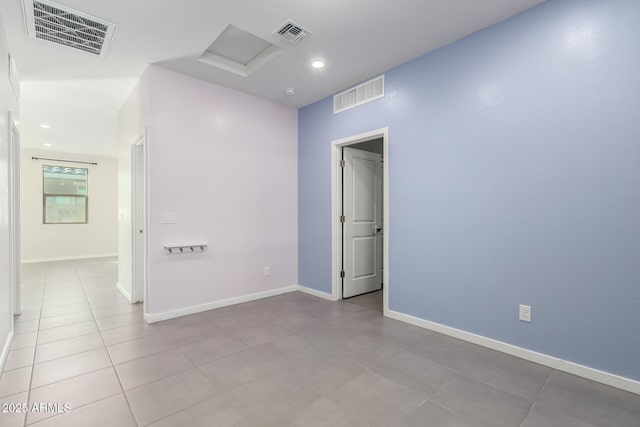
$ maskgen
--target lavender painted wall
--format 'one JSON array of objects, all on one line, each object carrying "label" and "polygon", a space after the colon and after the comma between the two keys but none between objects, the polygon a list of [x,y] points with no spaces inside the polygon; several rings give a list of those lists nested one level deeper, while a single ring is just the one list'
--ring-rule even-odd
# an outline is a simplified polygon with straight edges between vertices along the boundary
[{"label": "lavender painted wall", "polygon": [[[389,126],[390,208],[390,309],[467,331],[640,381],[637,351],[640,347],[640,72],[639,27],[640,1],[552,0],[532,10],[385,73],[387,97],[333,116],[331,99],[326,99],[299,110],[299,284],[325,292],[331,292],[330,140]],[[518,304],[532,305],[532,324],[517,321]]]},{"label": "lavender painted wall", "polygon": [[[297,285],[297,111],[298,110],[151,65],[148,69],[149,123],[149,238],[150,280],[146,311],[153,315]],[[164,251],[163,245],[193,244],[203,242],[210,244],[203,253],[168,256]],[[163,212],[176,212],[176,224],[163,224]],[[271,276],[263,276],[264,266],[270,266]]]}]

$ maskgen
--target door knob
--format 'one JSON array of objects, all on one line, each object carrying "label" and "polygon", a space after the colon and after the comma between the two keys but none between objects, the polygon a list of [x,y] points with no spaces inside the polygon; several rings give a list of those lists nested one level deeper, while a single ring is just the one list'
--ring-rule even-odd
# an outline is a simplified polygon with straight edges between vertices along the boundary
[{"label": "door knob", "polygon": [[381,226],[377,226],[376,225],[375,230],[377,233],[381,231],[382,231],[382,227]]}]

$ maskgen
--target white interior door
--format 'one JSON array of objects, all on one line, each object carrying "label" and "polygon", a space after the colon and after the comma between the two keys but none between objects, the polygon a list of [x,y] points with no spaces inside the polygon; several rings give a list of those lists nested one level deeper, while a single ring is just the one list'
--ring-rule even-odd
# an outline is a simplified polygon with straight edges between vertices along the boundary
[{"label": "white interior door", "polygon": [[14,315],[22,313],[21,294],[21,257],[20,234],[20,136],[9,111],[8,117],[9,133],[9,206],[10,272],[9,271]]},{"label": "white interior door", "polygon": [[147,239],[146,202],[147,198],[146,183],[146,133],[143,133],[131,147],[131,175],[132,189],[131,193],[132,213],[132,277],[131,294],[132,302],[142,302],[144,299],[144,291],[146,287],[147,275]]},{"label": "white interior door", "polygon": [[377,290],[382,288],[383,211],[382,188],[382,155],[347,147],[343,151],[344,166],[343,171],[343,266],[344,275],[342,285],[344,298],[350,297]]}]

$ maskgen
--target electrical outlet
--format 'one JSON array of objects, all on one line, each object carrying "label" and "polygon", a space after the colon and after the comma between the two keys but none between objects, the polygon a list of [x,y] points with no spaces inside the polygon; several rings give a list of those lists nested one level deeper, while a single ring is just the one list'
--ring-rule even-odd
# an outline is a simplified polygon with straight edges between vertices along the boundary
[{"label": "electrical outlet", "polygon": [[521,305],[519,305],[519,320],[522,321],[527,322],[531,322],[531,306]]},{"label": "electrical outlet", "polygon": [[268,267],[264,267],[264,276],[266,277],[270,276],[270,267],[266,266]]}]

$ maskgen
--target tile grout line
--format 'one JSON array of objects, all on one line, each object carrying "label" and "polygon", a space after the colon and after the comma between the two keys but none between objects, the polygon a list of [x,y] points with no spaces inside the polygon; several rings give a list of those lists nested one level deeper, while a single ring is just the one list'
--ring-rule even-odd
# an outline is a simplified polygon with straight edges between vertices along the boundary
[{"label": "tile grout line", "polygon": [[[112,315],[100,317],[96,317],[97,320],[100,320],[114,317],[135,313],[142,311],[141,309],[136,309],[138,310],[132,310],[127,312],[115,314],[116,315]],[[127,325],[122,325],[125,326],[129,326]],[[93,312],[93,308],[91,311]]]},{"label": "tile grout line", "polygon": [[[219,392],[202,400],[195,403],[163,417],[153,421],[148,424],[154,424],[158,422],[171,417],[179,413],[195,407],[196,406],[206,401],[216,397],[222,396],[226,393],[220,391]],[[198,366],[194,364],[194,368],[191,368],[169,376],[159,379],[150,382],[131,389],[132,390],[154,383],[172,376],[181,374],[189,370],[194,369],[198,371],[213,388],[217,391],[217,387],[213,384],[205,374],[200,370]],[[179,351],[192,363],[193,363],[179,348],[175,348]]]},{"label": "tile grout line", "polygon": [[[76,338],[85,337],[89,335],[95,334],[97,332],[90,332],[90,333],[64,338],[59,339],[40,344],[36,344],[36,347],[40,345],[45,345],[57,343],[67,340]],[[86,323],[84,322],[79,322],[82,323]],[[67,326],[71,326],[73,325],[69,325]]]},{"label": "tile grout line", "polygon": [[[34,366],[56,361],[69,357],[71,357],[91,352],[101,349],[99,347],[91,349],[82,351],[68,355],[59,357],[41,362],[35,363],[32,365]],[[69,379],[74,378],[78,376],[85,375],[81,374],[79,375],[75,375],[71,377],[66,378],[62,380],[52,382],[44,385],[47,385],[57,383]],[[93,371],[87,372],[85,374],[94,372],[107,368],[100,368]],[[43,386],[41,386],[34,388],[39,388]]]},{"label": "tile grout line", "polygon": [[[98,333],[103,344],[104,351],[106,352],[110,362],[111,362],[111,367],[117,379],[124,398],[125,398],[129,412],[134,422],[139,425],[137,420],[133,412],[132,408],[121,381],[110,354],[105,343],[100,330],[96,319],[90,304],[89,303],[92,317],[97,329],[98,329]],[[87,302],[89,302],[81,279],[76,267],[73,268],[80,282],[81,288]]]},{"label": "tile grout line", "polygon": [[50,383],[44,384],[40,386],[32,388],[31,390],[36,390],[63,382],[68,380],[72,380],[80,377],[86,375],[95,373],[104,370],[106,370],[113,367],[113,366],[110,367],[108,366],[93,371],[87,372],[77,375],[76,375],[56,381]]},{"label": "tile grout line", "polygon": [[[112,330],[117,329],[121,327],[139,325],[145,322],[143,318],[141,322],[139,322],[121,325],[115,327],[111,327],[107,329],[100,329],[100,327],[98,327],[100,333],[102,332],[106,332]],[[101,318],[99,319],[94,319],[97,321],[105,319],[106,318]]]},{"label": "tile grout line", "polygon": [[[96,324],[97,330],[93,332],[85,333],[79,335],[67,337],[58,339],[40,344],[45,345],[62,341],[70,339],[78,338],[80,337],[102,332]],[[59,328],[73,326],[82,323],[94,322],[103,318],[99,319],[92,318],[91,320],[73,323],[74,324],[65,325],[54,328],[43,329],[43,331]],[[105,332],[125,327],[138,325],[142,323],[132,323],[134,324],[123,325],[113,328],[109,329],[105,329],[104,332]],[[34,332],[40,332],[39,331]]]},{"label": "tile grout line", "polygon": [[66,324],[49,327],[43,328],[39,328],[39,330],[48,330],[65,327],[71,326],[79,323],[83,323],[91,321],[91,319],[87,319],[89,320],[83,320],[70,323]]},{"label": "tile grout line", "polygon": [[[31,393],[35,368],[35,360],[37,349],[37,345],[39,334],[39,329],[40,321],[42,316],[42,312],[44,304],[44,299],[46,291],[47,283],[47,278],[46,274],[45,274],[40,305],[40,315],[38,318],[38,326],[36,332],[36,339],[31,368],[31,372],[29,382],[29,388],[27,392],[27,405],[31,404],[30,403],[31,397]],[[23,422],[23,426],[27,426],[27,420],[29,411],[26,411],[24,415]]]},{"label": "tile grout line", "polygon": [[[192,370],[197,370],[213,388],[217,390],[216,385],[212,383],[206,375],[201,371],[199,366],[194,363],[179,347],[173,347],[173,348],[132,360],[138,360],[142,358],[162,353],[167,351],[178,350],[193,366],[179,372],[139,385],[128,390],[129,391],[135,390],[146,386],[186,372]],[[202,400],[198,401],[187,407],[171,413],[163,417],[153,421],[150,424],[156,423],[162,420],[170,417],[178,413],[196,406],[205,401],[218,396],[225,394],[221,391]]]},{"label": "tile grout line", "polygon": [[520,427],[524,424],[529,415],[530,415],[534,405],[538,399],[538,398],[542,392],[549,382],[553,373],[556,370],[552,370],[549,374],[547,378],[544,383],[540,389],[536,394],[536,396],[532,400],[529,408],[527,413],[523,419],[520,425]]},{"label": "tile grout line", "polygon": [[[118,342],[117,342],[107,345],[107,347],[111,347],[119,345],[124,344],[143,339],[148,338],[154,337],[162,334],[158,331],[158,332],[151,333],[151,334],[133,338]],[[133,325],[128,325],[124,327],[131,326],[135,326]],[[170,341],[168,338],[163,336],[165,338],[166,338]],[[116,364],[118,365],[121,364],[121,363]],[[122,363],[126,363],[127,362],[122,362]],[[104,331],[107,332],[109,331]]]}]

